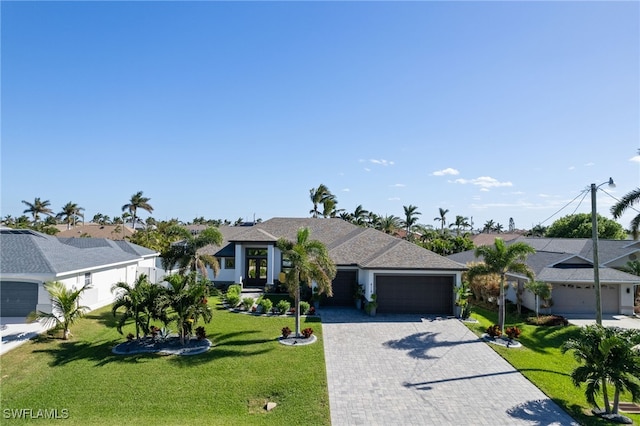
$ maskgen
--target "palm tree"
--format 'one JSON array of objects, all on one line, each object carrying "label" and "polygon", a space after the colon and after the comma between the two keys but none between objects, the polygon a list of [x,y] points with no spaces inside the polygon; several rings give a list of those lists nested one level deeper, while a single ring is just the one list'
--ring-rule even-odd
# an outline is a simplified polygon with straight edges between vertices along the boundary
[{"label": "palm tree", "polygon": [[310,188],[310,198],[313,204],[313,208],[310,212],[313,218],[317,218],[320,213],[318,206],[325,203],[327,199],[335,198],[324,184],[320,184],[317,188]]},{"label": "palm tree", "polygon": [[[605,327],[596,324],[581,328],[579,335],[565,342],[561,348],[562,352],[573,351],[574,358],[580,365],[574,369],[571,375],[572,381],[577,388],[581,383],[586,382],[585,395],[588,403],[599,409],[595,398],[602,392],[604,407],[604,413],[618,414],[619,397],[621,392],[627,390],[634,402],[640,401],[640,353],[632,348],[640,341],[640,332],[636,330],[624,330],[613,327]],[[614,385],[614,401],[611,407],[607,383]]]},{"label": "palm tree", "polygon": [[177,264],[179,268],[180,274],[199,271],[204,278],[208,278],[207,267],[212,268],[215,277],[219,270],[219,263],[216,257],[205,253],[199,253],[199,250],[211,244],[216,245],[222,244],[223,236],[217,228],[213,227],[206,228],[206,229],[194,236],[186,228],[179,226],[173,226],[165,232],[170,237],[181,237],[182,240],[172,244],[169,248],[162,256],[162,264],[165,269],[171,269]]},{"label": "palm tree", "polygon": [[280,238],[277,243],[277,248],[282,251],[282,256],[292,264],[285,272],[285,283],[295,299],[296,312],[295,327],[295,336],[300,337],[300,286],[303,282],[310,287],[315,283],[318,294],[325,294],[329,297],[333,295],[332,288],[332,281],[336,275],[336,266],[329,256],[326,246],[317,240],[309,240],[310,232],[308,228],[302,228],[297,231],[297,238],[295,242]]},{"label": "palm tree", "polygon": [[52,307],[52,312],[48,313],[41,311],[35,311],[30,313],[27,318],[30,322],[42,319],[45,326],[55,323],[57,328],[62,328],[63,332],[63,339],[68,340],[70,333],[69,328],[75,321],[83,316],[89,309],[88,307],[79,305],[81,294],[92,286],[86,283],[81,289],[68,289],[62,282],[55,281],[44,282],[44,289],[48,292],[51,299]]},{"label": "palm tree", "polygon": [[521,242],[517,242],[507,246],[501,238],[496,238],[493,246],[481,246],[476,248],[475,253],[476,258],[483,257],[483,262],[470,266],[467,273],[471,282],[475,276],[497,274],[500,278],[499,326],[504,335],[505,313],[505,291],[506,275],[508,272],[524,274],[532,280],[535,278],[533,272],[524,262],[526,258],[529,254],[535,253],[535,249],[526,243]]},{"label": "palm tree", "polygon": [[28,208],[22,212],[32,214],[33,219],[34,223],[38,222],[41,214],[47,215],[49,216],[53,215],[53,211],[50,207],[50,201],[46,200],[42,201],[38,196],[32,203],[22,200],[22,203],[28,206]]},{"label": "palm tree", "polygon": [[369,213],[369,211],[365,209],[364,209],[362,205],[358,205],[354,211],[351,215],[353,225],[354,224],[360,226],[365,226],[366,224],[366,219]]},{"label": "palm tree", "polygon": [[167,304],[172,310],[173,316],[167,318],[168,322],[175,321],[177,326],[180,338],[180,342],[184,345],[186,333],[191,333],[192,325],[198,321],[201,317],[207,323],[211,321],[212,316],[212,312],[207,302],[208,290],[208,285],[209,281],[205,279],[198,279],[196,273],[193,272],[187,275],[174,274],[166,277],[165,280],[169,285],[163,295]]},{"label": "palm tree", "polygon": [[418,219],[417,216],[422,214],[416,210],[419,208],[416,206],[410,205],[408,206],[403,206],[405,217],[404,224],[406,232],[405,240],[411,240],[411,230],[413,226],[417,224]]},{"label": "palm tree", "polygon": [[551,285],[545,282],[532,280],[528,282],[524,285],[524,288],[532,292],[535,296],[535,308],[536,316],[539,317],[539,299],[545,300],[549,299],[551,295]]},{"label": "palm tree", "polygon": [[[625,266],[619,268],[621,271],[629,273],[640,277],[640,261],[635,260],[627,262]],[[640,285],[635,285],[634,303],[637,304],[640,299]]]},{"label": "palm tree", "polygon": [[141,318],[141,314],[143,311],[143,307],[147,301],[145,298],[149,292],[147,288],[151,285],[146,274],[141,274],[136,280],[133,286],[125,282],[119,282],[113,285],[111,289],[112,293],[117,292],[116,298],[113,303],[112,308],[112,313],[115,318],[117,312],[120,308],[124,308],[124,312],[118,321],[117,326],[117,331],[122,335],[122,328],[128,319],[134,319],[136,331],[136,339],[140,338]]},{"label": "palm tree", "polygon": [[[640,186],[628,193],[617,203],[611,207],[611,212],[614,218],[617,219],[621,217],[627,209],[632,208],[632,206],[640,201]],[[634,241],[638,239],[640,223],[640,213],[631,220],[631,231]]]},{"label": "palm tree", "polygon": [[80,217],[84,217],[81,212],[85,209],[83,207],[79,207],[77,204],[70,201],[63,207],[61,212],[56,215],[56,218],[64,221],[67,225],[67,229],[71,229],[71,226],[76,224],[76,220]]},{"label": "palm tree", "polygon": [[456,231],[456,235],[460,236],[460,231],[465,229],[469,227],[470,226],[468,218],[460,215],[457,215],[454,223],[449,225],[449,227],[455,227]]},{"label": "palm tree", "polygon": [[122,206],[122,211],[128,210],[132,217],[132,227],[135,231],[135,227],[137,215],[137,210],[140,209],[145,210],[150,213],[154,212],[153,211],[153,207],[149,204],[150,198],[142,196],[144,192],[140,191],[133,195],[132,194],[131,200],[126,204]]},{"label": "palm tree", "polygon": [[493,220],[489,220],[484,224],[483,228],[483,232],[489,233],[493,230],[495,226],[495,222]]},{"label": "palm tree", "polygon": [[440,221],[441,223],[441,231],[444,231],[444,229],[446,222],[446,214],[450,211],[447,209],[439,208],[439,217],[434,218],[435,221]]},{"label": "palm tree", "polygon": [[394,234],[400,226],[400,219],[393,215],[386,215],[380,219],[379,226],[377,229],[382,231],[387,234]]}]

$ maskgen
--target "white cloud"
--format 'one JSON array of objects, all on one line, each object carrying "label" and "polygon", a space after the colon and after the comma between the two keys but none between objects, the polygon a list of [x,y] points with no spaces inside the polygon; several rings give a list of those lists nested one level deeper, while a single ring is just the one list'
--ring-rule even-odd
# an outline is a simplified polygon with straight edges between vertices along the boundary
[{"label": "white cloud", "polygon": [[366,167],[363,169],[367,172],[370,172],[371,170],[371,169]]},{"label": "white cloud", "polygon": [[629,161],[633,162],[640,163],[640,155],[636,155],[636,156],[630,158]]},{"label": "white cloud", "polygon": [[568,170],[575,170],[575,166],[570,166],[569,165]]},{"label": "white cloud", "polygon": [[595,165],[595,163],[591,162],[587,163],[586,162],[585,167],[591,167]]},{"label": "white cloud", "polygon": [[405,184],[397,183],[398,184],[389,185],[390,187],[401,188],[405,187],[406,186]]},{"label": "white cloud", "polygon": [[486,176],[482,176],[474,179],[465,179],[461,178],[453,181],[454,183],[475,185],[485,189],[497,187],[510,187],[514,185],[510,182],[501,182],[491,177]]},{"label": "white cloud", "polygon": [[398,197],[392,197],[387,199],[390,201],[398,201],[401,199]]},{"label": "white cloud", "polygon": [[369,162],[371,163],[385,166],[394,165],[394,162],[383,159],[377,160],[379,159],[370,159]]},{"label": "white cloud", "polygon": [[346,188],[342,189],[342,192],[350,192],[350,189],[349,188]]},{"label": "white cloud", "polygon": [[480,190],[480,191],[485,192],[489,192],[490,190],[488,188],[484,187],[483,186]]},{"label": "white cloud", "polygon": [[460,172],[456,169],[452,168],[447,168],[445,169],[439,170],[432,173],[432,175],[436,176],[453,175],[458,175],[459,173]]}]

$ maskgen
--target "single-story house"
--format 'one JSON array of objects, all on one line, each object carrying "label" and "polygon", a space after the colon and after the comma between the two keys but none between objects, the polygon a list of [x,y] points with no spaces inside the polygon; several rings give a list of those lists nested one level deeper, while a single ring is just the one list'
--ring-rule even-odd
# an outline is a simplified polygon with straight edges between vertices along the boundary
[{"label": "single-story house", "polygon": [[[523,242],[533,247],[537,252],[527,257],[526,263],[535,273],[536,280],[549,283],[552,287],[552,305],[549,309],[550,313],[565,314],[595,314],[595,289],[593,259],[593,241],[588,239],[520,237],[506,242],[507,245],[516,242]],[[608,314],[634,315],[634,287],[640,284],[640,277],[616,269],[626,266],[627,262],[638,260],[640,256],[640,241],[622,240],[598,240],[599,275],[602,312]],[[475,257],[474,250],[448,255],[449,259],[465,264],[481,261]],[[522,296],[522,304],[530,309],[535,310],[535,296],[526,290]],[[527,281],[526,277],[510,273],[508,280],[521,285]],[[508,300],[516,301],[516,285],[510,287],[507,293]]]},{"label": "single-story house", "polygon": [[[406,241],[371,228],[359,227],[338,218],[274,218],[248,226],[224,226],[218,227],[224,238],[222,245],[205,247],[201,251],[219,258],[221,269],[215,278],[211,272],[209,278],[217,284],[241,283],[244,287],[263,287],[275,284],[287,262],[276,245],[279,238],[295,241],[298,229],[305,227],[310,229],[310,239],[319,240],[327,247],[329,255],[336,265],[338,273],[332,283],[333,297],[323,300],[324,305],[339,306],[354,306],[354,296],[357,285],[363,286],[367,300],[374,292],[377,296],[377,311],[381,313],[392,313],[453,314],[455,287],[460,285],[465,266]],[[206,226],[190,226],[191,231],[195,233]]]},{"label": "single-story house", "polygon": [[132,284],[141,273],[147,274],[152,282],[156,282],[164,276],[163,271],[155,267],[159,253],[125,241],[117,241],[101,238],[60,238],[25,229],[12,229],[2,228],[0,232],[0,317],[25,317],[34,310],[51,312],[51,301],[43,285],[46,281],[60,281],[70,288],[79,288],[89,282],[92,287],[82,295],[80,303],[93,309],[110,304],[114,299],[111,289],[112,285],[120,281]]}]

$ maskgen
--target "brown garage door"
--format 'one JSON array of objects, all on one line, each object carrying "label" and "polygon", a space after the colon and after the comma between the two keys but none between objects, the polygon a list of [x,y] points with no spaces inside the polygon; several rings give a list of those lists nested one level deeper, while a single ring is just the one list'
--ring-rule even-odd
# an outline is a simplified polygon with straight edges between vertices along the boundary
[{"label": "brown garage door", "polygon": [[453,290],[454,276],[421,276],[399,275],[376,275],[376,289],[378,305],[377,311],[383,313],[413,313],[428,314],[451,315],[453,311]]},{"label": "brown garage door", "polygon": [[353,296],[357,282],[357,270],[342,270],[337,272],[336,276],[332,283],[333,297],[323,297],[321,304],[324,306],[355,306]]}]

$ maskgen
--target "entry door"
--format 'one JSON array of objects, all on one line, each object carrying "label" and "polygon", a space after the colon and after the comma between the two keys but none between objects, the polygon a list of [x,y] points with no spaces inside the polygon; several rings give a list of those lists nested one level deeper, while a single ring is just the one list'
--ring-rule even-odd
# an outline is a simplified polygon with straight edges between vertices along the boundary
[{"label": "entry door", "polygon": [[258,287],[265,286],[267,281],[267,249],[247,249],[246,255],[245,286],[252,287]]}]

